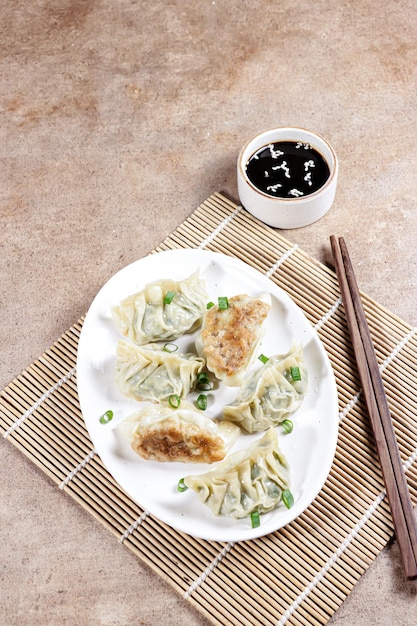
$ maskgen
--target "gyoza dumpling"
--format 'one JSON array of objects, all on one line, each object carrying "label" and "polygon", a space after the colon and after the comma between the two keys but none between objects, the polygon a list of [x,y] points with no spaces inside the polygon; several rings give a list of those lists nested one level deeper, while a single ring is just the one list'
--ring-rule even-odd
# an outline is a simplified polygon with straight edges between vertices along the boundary
[{"label": "gyoza dumpling", "polygon": [[120,340],[117,345],[116,354],[115,379],[121,393],[126,396],[138,400],[147,400],[158,402],[166,399],[171,395],[176,395],[181,398],[185,397],[195,385],[198,375],[204,367],[204,360],[196,355],[191,353],[184,354],[172,353],[167,352],[153,344],[145,347],[136,346],[124,340]]},{"label": "gyoza dumpling", "polygon": [[118,305],[112,307],[113,318],[120,332],[138,345],[143,345],[157,341],[173,340],[186,333],[194,331],[199,325],[208,299],[204,280],[200,279],[199,273],[197,271],[189,277],[179,282],[167,279],[153,282],[145,286],[143,290],[126,298]]},{"label": "gyoza dumpling", "polygon": [[272,356],[264,365],[254,372],[247,375],[234,402],[224,407],[224,419],[238,423],[240,427],[251,433],[266,430],[269,426],[279,424],[299,408],[307,391],[308,385],[308,375],[304,362],[302,346],[294,346],[287,354]]},{"label": "gyoza dumpling", "polygon": [[231,297],[227,302],[227,308],[221,308],[217,305],[207,310],[204,315],[201,331],[196,340],[196,351],[203,356],[206,361],[207,368],[220,380],[229,386],[238,386],[251,363],[263,334],[263,325],[270,309],[270,297],[268,293],[255,298],[244,294]]},{"label": "gyoza dumpling", "polygon": [[189,403],[181,402],[180,407],[176,409],[163,405],[149,405],[131,415],[119,425],[119,429],[130,437],[132,449],[144,459],[163,462],[167,461],[201,463],[210,463],[222,460],[235,441],[240,432],[237,425],[226,422],[218,422],[207,417]]},{"label": "gyoza dumpling", "polygon": [[184,484],[196,492],[200,501],[208,506],[214,515],[229,516],[235,518],[243,518],[255,511],[262,513],[275,509],[281,501],[283,491],[289,488],[288,466],[285,458],[279,448],[277,436],[274,428],[270,428],[261,438],[256,441],[246,450],[241,450],[233,453],[207,473],[194,476],[186,476],[183,480]]}]

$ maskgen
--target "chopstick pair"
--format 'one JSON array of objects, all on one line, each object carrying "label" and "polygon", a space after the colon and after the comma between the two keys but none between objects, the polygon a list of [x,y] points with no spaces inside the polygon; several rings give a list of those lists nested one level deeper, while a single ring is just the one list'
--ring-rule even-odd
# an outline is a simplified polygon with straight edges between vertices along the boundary
[{"label": "chopstick pair", "polygon": [[364,396],[366,401],[380,463],[397,539],[403,563],[405,575],[408,580],[417,579],[417,523],[410,497],[383,384],[371,337],[362,304],[358,287],[345,241],[341,236],[338,240],[332,235],[330,239],[334,261],[349,330],[356,359]]}]

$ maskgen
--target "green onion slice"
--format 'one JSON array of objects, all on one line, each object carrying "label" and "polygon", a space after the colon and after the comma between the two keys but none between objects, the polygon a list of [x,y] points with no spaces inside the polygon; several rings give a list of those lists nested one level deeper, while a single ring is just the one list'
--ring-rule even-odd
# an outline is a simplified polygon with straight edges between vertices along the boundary
[{"label": "green onion slice", "polygon": [[99,421],[102,424],[106,424],[110,422],[112,420],[114,415],[112,410],[109,410],[100,416]]},{"label": "green onion slice", "polygon": [[166,306],[167,305],[171,304],[176,294],[176,292],[174,291],[168,291],[164,297],[163,302]]},{"label": "green onion slice", "polygon": [[218,297],[218,306],[219,310],[224,310],[228,309],[229,306],[228,299],[227,297]]},{"label": "green onion slice", "polygon": [[171,394],[168,398],[168,402],[171,407],[174,408],[178,408],[180,405],[180,401],[181,403],[180,397],[176,394]]},{"label": "green onion slice", "polygon": [[177,490],[180,492],[185,492],[188,488],[184,481],[184,478],[181,478],[178,482],[177,486]]},{"label": "green onion slice", "polygon": [[260,526],[260,515],[258,511],[252,511],[251,514],[251,522],[252,528],[256,528]]},{"label": "green onion slice", "polygon": [[215,306],[214,302],[211,301],[207,303],[206,308],[209,309],[210,309]]},{"label": "green onion slice", "polygon": [[284,432],[288,434],[292,432],[293,428],[293,423],[291,420],[287,419],[281,423],[281,426],[284,431]]},{"label": "green onion slice", "polygon": [[269,361],[269,357],[267,357],[263,354],[260,354],[258,358],[263,364],[265,364]]},{"label": "green onion slice", "polygon": [[292,494],[290,490],[289,489],[285,489],[282,493],[282,500],[287,509],[289,509],[293,506],[294,502],[294,499]]},{"label": "green onion slice", "polygon": [[204,391],[208,391],[212,389],[213,385],[208,376],[206,372],[202,372],[198,375],[197,380],[197,388],[200,390]]},{"label": "green onion slice", "polygon": [[178,346],[176,344],[172,343],[167,343],[163,346],[163,350],[169,353],[172,353],[178,350]]},{"label": "green onion slice", "polygon": [[297,366],[293,367],[291,367],[290,370],[291,377],[293,381],[301,381],[301,375],[300,368]]},{"label": "green onion slice", "polygon": [[196,403],[197,407],[202,410],[206,410],[207,406],[207,396],[204,394],[200,394],[197,398]]}]

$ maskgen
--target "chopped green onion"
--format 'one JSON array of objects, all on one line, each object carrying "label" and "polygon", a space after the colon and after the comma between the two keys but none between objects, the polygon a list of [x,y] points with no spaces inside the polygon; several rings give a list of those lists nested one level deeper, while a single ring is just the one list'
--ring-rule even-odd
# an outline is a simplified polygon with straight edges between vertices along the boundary
[{"label": "chopped green onion", "polygon": [[260,516],[258,511],[253,511],[251,514],[251,522],[252,528],[256,528],[260,526]]},{"label": "chopped green onion", "polygon": [[167,343],[163,346],[163,350],[169,353],[172,353],[178,350],[178,346],[176,344],[172,343]]},{"label": "chopped green onion", "polygon": [[178,482],[177,486],[177,490],[180,492],[183,492],[187,490],[188,488],[184,481],[184,478],[181,478]]},{"label": "chopped green onion", "polygon": [[269,361],[269,357],[267,357],[263,354],[260,354],[258,358],[263,364],[267,363]]},{"label": "chopped green onion", "polygon": [[199,390],[206,391],[210,390],[214,387],[210,380],[206,372],[202,372],[198,375],[197,380],[197,387]]},{"label": "chopped green onion", "polygon": [[214,302],[211,301],[207,303],[206,308],[209,309],[210,309],[215,306]]},{"label": "chopped green onion", "polygon": [[113,411],[109,410],[102,415],[101,415],[99,419],[100,423],[105,424],[106,424],[112,420],[113,418]]},{"label": "chopped green onion", "polygon": [[290,370],[291,377],[293,381],[301,381],[301,375],[300,368],[297,366],[293,367],[291,367]]},{"label": "chopped green onion", "polygon": [[293,423],[291,420],[287,419],[281,423],[281,426],[284,431],[284,432],[288,434],[292,432],[293,428]]},{"label": "chopped green onion", "polygon": [[174,291],[168,291],[164,297],[163,302],[163,303],[167,305],[171,304],[176,294],[176,292]]},{"label": "chopped green onion", "polygon": [[292,494],[290,490],[289,489],[285,489],[282,493],[282,500],[287,509],[289,509],[293,506],[294,502],[294,499]]},{"label": "chopped green onion", "polygon": [[175,394],[171,394],[168,398],[168,401],[169,405],[173,408],[177,408],[181,405],[180,404],[181,401],[179,396]]},{"label": "chopped green onion", "polygon": [[218,306],[219,310],[224,310],[228,309],[229,306],[228,299],[227,297],[218,297]]},{"label": "chopped green onion", "polygon": [[202,410],[206,410],[207,406],[207,396],[204,394],[200,394],[197,398],[196,403],[197,407]]}]

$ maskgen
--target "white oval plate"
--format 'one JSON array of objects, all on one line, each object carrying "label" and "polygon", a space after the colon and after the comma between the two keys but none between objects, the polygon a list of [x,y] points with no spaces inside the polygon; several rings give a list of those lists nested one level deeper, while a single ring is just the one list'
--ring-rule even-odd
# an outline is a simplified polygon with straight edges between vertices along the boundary
[{"label": "white oval plate", "polygon": [[[152,254],[129,265],[110,278],[94,299],[84,322],[79,342],[77,361],[78,392],[82,413],[93,444],[109,472],[130,497],[149,512],[175,529],[206,540],[227,541],[247,540],[264,535],[283,527],[303,512],[319,493],[330,471],[336,447],[338,430],[338,408],[336,384],[328,357],[316,333],[300,309],[285,292],[256,270],[235,258],[207,251],[184,249]],[[164,278],[182,280],[199,268],[206,283],[210,301],[217,301],[218,296],[231,296],[245,293],[251,296],[267,291],[272,296],[272,307],[266,322],[265,333],[259,352],[269,356],[288,351],[293,341],[302,343],[309,376],[309,389],[301,407],[293,416],[294,429],[291,434],[284,434],[278,426],[279,445],[289,461],[294,506],[288,510],[283,506],[261,517],[261,526],[252,530],[250,518],[238,520],[214,516],[191,489],[183,493],[177,492],[177,482],[186,475],[205,472],[214,466],[204,464],[160,463],[141,459],[116,434],[116,425],[138,408],[140,403],[124,398],[117,389],[113,374],[117,341],[121,338],[112,321],[111,307],[125,297],[142,289],[147,283]],[[221,414],[223,406],[235,398],[239,388],[228,388],[221,384],[209,396],[209,405],[205,414],[214,417]],[[245,448],[263,433],[240,435],[232,450]],[[176,341],[181,351],[193,349],[193,335],[188,334]],[[110,408],[114,413],[114,419],[104,426],[98,418]]]}]

